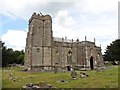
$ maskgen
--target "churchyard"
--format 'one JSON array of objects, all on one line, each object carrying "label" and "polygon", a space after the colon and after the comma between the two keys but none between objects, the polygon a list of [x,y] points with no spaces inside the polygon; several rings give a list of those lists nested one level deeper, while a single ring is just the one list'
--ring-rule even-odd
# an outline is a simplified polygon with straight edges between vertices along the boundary
[{"label": "churchyard", "polygon": [[[46,72],[40,71],[42,72],[28,72],[22,71],[22,68],[18,67],[12,67],[12,69],[8,68],[3,68],[2,71],[2,87],[5,88],[21,88],[27,84],[45,84],[51,86],[55,88],[118,88],[118,66],[116,65],[114,66],[108,66],[103,70],[97,70],[81,71],[76,71],[77,74],[76,79],[73,79],[71,76],[71,71],[57,72],[56,74],[53,72],[48,71]],[[83,78],[79,75],[83,73],[84,73],[88,75],[88,76]]]}]

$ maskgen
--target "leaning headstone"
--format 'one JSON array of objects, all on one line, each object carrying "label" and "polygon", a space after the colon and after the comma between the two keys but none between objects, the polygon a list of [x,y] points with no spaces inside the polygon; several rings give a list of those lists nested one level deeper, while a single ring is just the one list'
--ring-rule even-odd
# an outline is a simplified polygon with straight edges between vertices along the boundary
[{"label": "leaning headstone", "polygon": [[77,72],[74,71],[76,70],[72,70],[71,75],[72,79],[77,79]]},{"label": "leaning headstone", "polygon": [[12,73],[9,74],[9,79],[12,80]]}]

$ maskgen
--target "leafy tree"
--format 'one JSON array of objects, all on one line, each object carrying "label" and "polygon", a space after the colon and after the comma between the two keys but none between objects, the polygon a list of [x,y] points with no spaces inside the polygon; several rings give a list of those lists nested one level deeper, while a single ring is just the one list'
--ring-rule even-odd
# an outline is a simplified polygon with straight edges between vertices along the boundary
[{"label": "leafy tree", "polygon": [[108,46],[107,45],[106,51],[104,55],[105,56],[103,56],[105,61],[113,61],[117,60],[115,61],[120,61],[120,39],[118,39],[114,41]]},{"label": "leafy tree", "polygon": [[8,53],[6,48],[5,45],[2,49],[2,66],[6,66],[8,63],[8,55],[7,57]]},{"label": "leafy tree", "polygon": [[17,59],[16,63],[20,64],[24,64],[24,51],[22,50],[17,52],[19,52],[19,54],[17,56],[16,61]]},{"label": "leafy tree", "polygon": [[13,64],[14,63],[19,64],[23,64],[24,60],[24,51],[23,50],[19,51],[15,51],[11,48],[7,48],[6,45],[5,47],[3,43],[2,50],[2,66],[5,67],[9,64]]}]

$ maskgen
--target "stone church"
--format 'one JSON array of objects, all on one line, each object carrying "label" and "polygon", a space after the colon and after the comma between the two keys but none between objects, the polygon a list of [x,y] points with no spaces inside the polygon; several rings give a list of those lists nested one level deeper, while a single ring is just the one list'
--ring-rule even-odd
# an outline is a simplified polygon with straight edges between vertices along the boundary
[{"label": "stone church", "polygon": [[45,15],[33,13],[30,19],[29,20],[29,30],[27,34],[25,52],[25,61],[24,63],[26,67],[37,70],[52,70],[56,66],[61,69],[63,69],[63,68],[69,71],[73,66],[73,65],[77,67],[84,67],[88,68],[93,69],[99,66],[102,66],[103,64],[103,59],[101,51],[101,47],[96,46],[95,44],[95,40],[94,38],[94,42],[88,41],[87,42],[86,36],[84,41],[79,41],[79,39],[75,40],[72,39],[72,40],[67,39],[66,37],[64,38],[53,37],[52,24],[52,19],[50,15]]}]

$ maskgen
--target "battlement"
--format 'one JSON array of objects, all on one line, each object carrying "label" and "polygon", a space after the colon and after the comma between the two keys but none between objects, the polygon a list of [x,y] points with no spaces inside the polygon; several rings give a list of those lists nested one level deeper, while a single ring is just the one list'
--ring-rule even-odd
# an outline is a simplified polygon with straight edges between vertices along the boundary
[{"label": "battlement", "polygon": [[43,15],[42,13],[38,13],[38,14],[34,12],[29,20],[29,22],[30,24],[32,20],[35,19],[44,20],[42,21],[47,20],[51,20],[52,22],[52,19],[50,15]]}]

